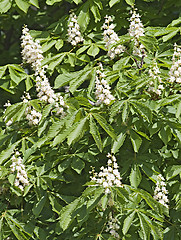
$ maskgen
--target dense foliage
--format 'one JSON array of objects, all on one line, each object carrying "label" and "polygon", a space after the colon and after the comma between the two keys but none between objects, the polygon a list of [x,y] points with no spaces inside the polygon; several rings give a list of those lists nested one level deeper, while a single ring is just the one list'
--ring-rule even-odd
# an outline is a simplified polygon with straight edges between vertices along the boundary
[{"label": "dense foliage", "polygon": [[181,239],[181,104],[181,46],[180,38],[181,22],[181,2],[169,0],[63,0],[0,0],[0,49],[1,53],[0,64],[0,107],[0,222],[0,239],[30,239],[64,240],[77,239],[120,239],[124,240],[141,239],[147,240],[152,239],[177,240]]}]

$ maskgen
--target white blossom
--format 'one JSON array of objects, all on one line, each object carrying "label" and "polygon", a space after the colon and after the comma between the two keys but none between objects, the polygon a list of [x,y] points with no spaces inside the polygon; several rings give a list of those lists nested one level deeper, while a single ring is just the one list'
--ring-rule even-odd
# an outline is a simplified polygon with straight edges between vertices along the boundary
[{"label": "white blossom", "polygon": [[24,166],[23,161],[21,157],[20,158],[20,154],[17,150],[11,158],[12,163],[10,167],[12,173],[16,172],[16,178],[14,182],[14,185],[20,189],[22,191],[23,191],[25,186],[29,185],[28,177],[26,172],[25,169],[25,164]]},{"label": "white blossom", "polygon": [[[55,105],[55,110],[57,115],[59,115],[62,117],[66,116],[65,115],[65,111],[68,107],[65,103],[63,98],[60,94],[56,94],[50,85],[49,81],[46,75],[46,71],[47,65],[43,66],[42,67],[42,63],[43,57],[41,47],[38,41],[33,39],[29,33],[29,29],[25,26],[22,31],[22,38],[21,36],[22,41],[21,46],[23,50],[22,51],[23,61],[30,64],[33,69],[34,69],[36,78],[36,89],[38,93],[37,95],[41,102],[50,103]],[[28,113],[27,118],[29,121],[31,125],[37,125],[41,118],[39,113],[35,114],[32,113],[33,109],[29,107]],[[23,99],[24,103],[28,101],[28,97],[27,97]]]},{"label": "white blossom", "polygon": [[115,163],[116,163],[117,165],[116,160],[115,156],[108,153],[107,158],[108,156],[107,168],[106,168],[102,166],[100,169],[101,171],[98,173],[97,174],[93,168],[92,171],[89,173],[93,176],[90,177],[92,182],[93,180],[96,184],[101,185],[105,188],[105,192],[106,194],[110,193],[110,188],[113,186],[119,187],[123,187],[121,180],[120,174],[118,170],[118,164],[117,166],[116,164],[116,168],[114,168]]},{"label": "white blossom", "polygon": [[82,36],[80,31],[80,27],[77,21],[77,15],[76,17],[75,13],[71,13],[69,17],[68,24],[68,42],[69,42],[74,46],[78,44],[79,42],[83,42],[84,40]]},{"label": "white blossom", "polygon": [[119,240],[120,238],[120,237],[117,231],[119,230],[120,226],[117,218],[114,218],[112,213],[110,211],[109,218],[108,222],[106,226],[106,230],[105,231],[110,233],[116,240]]},{"label": "white blossom", "polygon": [[169,82],[174,83],[174,82],[179,83],[181,83],[181,49],[175,42],[174,49],[174,53],[172,59],[172,65],[169,72]]},{"label": "white blossom", "polygon": [[29,100],[31,100],[31,98],[28,92],[27,94],[25,91],[25,95],[22,96],[22,99],[24,103],[27,103],[27,108],[25,109],[25,113],[26,119],[27,119],[30,126],[34,125],[38,125],[42,117],[42,114],[38,111],[36,111],[34,107],[30,105]]},{"label": "white blossom", "polygon": [[160,173],[157,177],[157,181],[156,186],[154,192],[154,199],[155,199],[160,203],[166,207],[168,208],[168,202],[169,202],[168,198],[166,194],[168,194],[168,192],[165,186],[166,186],[165,180],[163,176]]},{"label": "white blossom", "polygon": [[135,10],[131,10],[130,12],[132,15],[129,20],[130,22],[129,30],[128,31],[130,36],[133,37],[134,42],[133,53],[134,55],[138,55],[138,56],[142,57],[144,51],[144,47],[139,40],[140,37],[143,36],[144,36],[144,28],[142,22],[141,23],[139,12],[137,15],[136,10],[138,9],[133,9]]},{"label": "white blossom", "polygon": [[23,62],[31,64],[32,68],[36,71],[38,71],[41,67],[41,62],[44,58],[42,54],[41,46],[38,40],[34,40],[31,36],[27,27],[28,26],[24,26],[23,31],[22,29],[22,33],[21,40],[22,40],[21,44],[22,50],[21,55],[22,53]]},{"label": "white blossom", "polygon": [[115,31],[114,30],[114,24],[110,23],[114,20],[113,19],[111,16],[107,16],[106,14],[105,21],[105,22],[102,27],[104,29],[103,34],[103,39],[105,43],[105,46],[108,50],[108,56],[112,59],[114,59],[116,55],[118,55],[123,52],[124,52],[124,46],[120,44],[115,47],[111,47],[112,44],[116,44],[119,40],[119,38]]},{"label": "white blossom", "polygon": [[111,101],[115,100],[114,96],[111,94],[110,89],[111,89],[106,80],[104,79],[105,75],[103,71],[103,67],[101,63],[99,63],[99,68],[96,72],[96,89],[95,94],[97,101],[96,105],[103,103],[107,105],[108,105],[112,102]]},{"label": "white blossom", "polygon": [[[149,92],[150,92],[154,93],[158,95],[161,95],[164,89],[164,86],[162,80],[160,76],[160,72],[161,73],[159,68],[156,62],[154,62],[153,67],[149,69],[149,75],[152,79],[153,80],[149,82],[149,86],[150,85],[147,90]],[[157,87],[158,88],[155,88],[154,83],[156,83]]]}]

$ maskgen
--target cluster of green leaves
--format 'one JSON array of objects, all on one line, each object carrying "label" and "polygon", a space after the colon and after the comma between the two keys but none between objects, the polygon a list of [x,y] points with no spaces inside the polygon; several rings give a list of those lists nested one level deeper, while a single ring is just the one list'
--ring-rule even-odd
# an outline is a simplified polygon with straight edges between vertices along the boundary
[{"label": "cluster of green leaves", "polygon": [[[114,239],[109,233],[105,231],[110,211],[119,220],[120,228],[118,232],[121,240],[138,239],[150,239],[179,240],[181,236],[181,219],[180,215],[181,207],[181,164],[180,160],[181,154],[181,97],[179,84],[171,85],[168,81],[168,74],[172,63],[173,47],[174,42],[180,43],[180,15],[181,3],[171,0],[165,1],[143,0],[85,0],[46,0],[18,0],[12,1],[2,0],[0,4],[0,19],[3,24],[0,29],[1,33],[0,48],[1,52],[0,81],[1,104],[0,135],[0,239],[45,239],[49,240],[64,239]],[[54,90],[61,93],[69,107],[67,114],[63,119],[59,119],[56,115],[52,104],[43,104],[37,99],[34,73],[29,66],[22,65],[20,43],[21,30],[24,23],[29,26],[32,37],[40,40],[44,56],[43,64],[48,64],[47,74]],[[123,188],[112,187],[110,195],[105,195],[103,187],[91,186],[89,171],[93,165],[98,172],[100,167],[106,165],[106,156],[109,151],[116,156],[123,184]],[[133,42],[128,33],[130,10],[134,3],[141,13],[143,22],[145,26],[145,35],[139,39],[145,47],[146,55],[143,65],[140,58],[132,55]],[[115,16],[114,22],[116,26],[115,31],[119,34],[120,43],[126,47],[126,51],[111,61],[109,57],[103,41],[101,25],[103,25],[106,14]],[[95,77],[99,62],[102,62],[106,74],[105,78],[111,87],[115,100],[108,106],[95,104]],[[24,162],[30,183],[22,193],[14,184],[15,175],[10,172],[11,157],[16,148],[20,151]],[[73,47],[67,41],[67,24],[70,9],[77,14],[80,28],[85,40],[77,46]],[[151,80],[147,70],[152,67],[153,59],[161,69],[161,76],[166,87],[161,96],[150,94],[146,90]],[[25,110],[27,106],[20,98],[25,90],[33,96],[30,104],[38,111],[42,111],[42,118],[38,126],[29,126],[25,116]],[[166,178],[169,195],[169,210],[153,199],[155,184],[160,173]],[[3,105],[9,99],[13,104],[4,111]],[[5,125],[10,120],[14,122],[9,126]],[[69,92],[64,91],[68,84]]]}]

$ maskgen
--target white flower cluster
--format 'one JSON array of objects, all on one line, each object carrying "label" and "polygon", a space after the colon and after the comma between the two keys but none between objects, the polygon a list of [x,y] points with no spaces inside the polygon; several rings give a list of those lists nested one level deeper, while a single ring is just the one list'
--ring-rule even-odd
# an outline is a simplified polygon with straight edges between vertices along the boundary
[{"label": "white flower cluster", "polygon": [[[23,34],[21,38],[22,39],[22,43],[21,45],[23,49],[22,51],[23,59],[25,62],[30,63],[35,72],[36,80],[36,89],[38,93],[37,95],[41,102],[52,103],[55,105],[56,113],[62,117],[66,115],[64,110],[69,107],[65,104],[63,97],[59,94],[56,94],[50,85],[48,78],[47,79],[45,68],[46,70],[47,66],[41,66],[41,62],[43,59],[42,50],[41,52],[41,47],[38,41],[34,41],[29,32],[28,28],[24,26],[23,30]],[[29,118],[30,116],[27,117],[34,122],[38,123],[40,119],[40,115],[35,114],[35,111],[31,109],[30,108],[28,112],[33,111],[33,118]]]},{"label": "white flower cluster", "polygon": [[154,199],[155,199],[160,203],[166,207],[168,208],[168,204],[167,203],[169,202],[168,198],[166,194],[168,194],[168,191],[165,186],[166,186],[165,180],[163,176],[160,173],[157,177],[157,181],[155,190],[154,191]]},{"label": "white flower cluster", "polygon": [[174,49],[174,53],[172,59],[172,65],[169,72],[169,81],[172,83],[176,82],[177,83],[181,83],[181,49],[175,42]]},{"label": "white flower cluster", "polygon": [[113,19],[111,16],[107,16],[106,14],[105,21],[105,22],[102,27],[104,30],[103,35],[103,39],[105,43],[105,45],[108,50],[108,56],[112,59],[114,59],[116,55],[118,55],[123,52],[124,52],[124,46],[122,45],[121,44],[115,47],[112,47],[110,50],[110,46],[113,44],[116,44],[119,40],[119,38],[117,34],[114,30],[115,27],[114,24],[110,23],[114,20]]},{"label": "white flower cluster", "polygon": [[164,88],[164,86],[163,86],[161,78],[159,74],[161,73],[156,62],[155,61],[153,68],[151,69],[150,67],[149,72],[149,74],[151,78],[153,78],[154,81],[157,81],[157,85],[158,85],[157,89],[155,89],[154,84],[153,80],[152,82],[151,80],[150,85],[148,89],[148,92],[152,92],[158,94],[156,95],[161,95]]},{"label": "white flower cluster", "polygon": [[103,71],[103,67],[101,63],[99,63],[100,70],[99,68],[96,72],[97,73],[96,80],[96,89],[95,94],[97,101],[96,105],[103,103],[107,105],[109,105],[112,100],[115,100],[114,96],[112,95],[110,91],[111,87],[109,86],[107,82],[104,78],[106,76]]},{"label": "white flower cluster", "polygon": [[109,220],[107,224],[107,227],[105,231],[110,233],[116,240],[120,239],[120,237],[117,231],[118,231],[120,227],[119,224],[118,220],[112,216],[112,213],[110,213],[109,216]]},{"label": "white flower cluster", "polygon": [[11,158],[12,162],[12,165],[10,166],[11,170],[13,173],[16,172],[16,178],[14,184],[16,186],[23,191],[25,186],[29,185],[28,177],[25,169],[25,165],[21,162],[23,161],[21,157],[20,158],[20,154],[17,150]]},{"label": "white flower cluster", "polygon": [[40,122],[42,115],[40,112],[36,111],[34,107],[29,104],[29,100],[31,100],[31,98],[29,94],[30,93],[26,93],[25,91],[25,96],[22,96],[22,99],[24,103],[28,103],[28,105],[25,111],[25,113],[26,119],[27,119],[30,126],[34,125],[38,125],[39,121]]},{"label": "white flower cluster", "polygon": [[83,42],[84,40],[82,36],[80,31],[80,27],[77,21],[77,15],[76,17],[75,13],[71,13],[69,17],[68,30],[68,42],[69,42],[74,46],[76,46],[79,42]]},{"label": "white flower cluster", "polygon": [[93,175],[89,178],[91,178],[91,181],[94,181],[96,184],[101,185],[105,188],[105,193],[107,194],[111,192],[110,189],[113,186],[119,187],[123,187],[121,180],[120,174],[118,170],[119,167],[116,161],[116,160],[115,156],[108,153],[107,158],[108,156],[108,160],[107,164],[108,166],[109,167],[105,168],[103,166],[99,169],[102,170],[98,173],[97,174],[94,170],[89,173]]},{"label": "white flower cluster", "polygon": [[39,70],[41,67],[41,62],[43,59],[44,58],[42,54],[43,53],[41,49],[41,45],[40,45],[38,40],[36,40],[34,41],[29,32],[29,30],[26,25],[22,30],[22,34],[21,38],[22,42],[21,44],[22,50],[22,56],[23,60],[25,63],[29,63],[35,71],[39,71]]},{"label": "white flower cluster", "polygon": [[139,38],[142,36],[144,36],[144,28],[142,23],[140,19],[140,15],[136,13],[137,8],[133,10],[130,11],[130,12],[132,15],[129,20],[130,22],[129,30],[128,31],[130,36],[134,38],[133,40],[134,40],[133,54],[142,57],[144,51],[144,47],[143,44],[140,43]]},{"label": "white flower cluster", "polygon": [[[12,118],[8,121],[6,122],[6,119],[5,117],[4,120],[6,123],[5,123],[6,125],[6,127],[8,127],[13,123],[13,119]],[[9,100],[8,99],[7,103],[4,104],[5,110],[3,112],[5,115],[6,109],[7,107],[11,106],[11,104]]]}]

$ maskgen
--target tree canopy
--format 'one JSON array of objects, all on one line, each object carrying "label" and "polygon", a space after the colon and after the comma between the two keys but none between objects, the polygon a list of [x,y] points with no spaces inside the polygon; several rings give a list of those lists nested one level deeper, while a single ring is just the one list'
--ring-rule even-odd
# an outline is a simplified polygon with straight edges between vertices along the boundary
[{"label": "tree canopy", "polygon": [[60,239],[109,240],[117,239],[128,240],[136,239],[151,240],[179,240],[181,236],[181,159],[181,47],[180,37],[181,27],[181,2],[170,0],[42,0],[0,0],[0,120],[0,240],[9,239],[28,240],[39,239],[56,240]]}]

